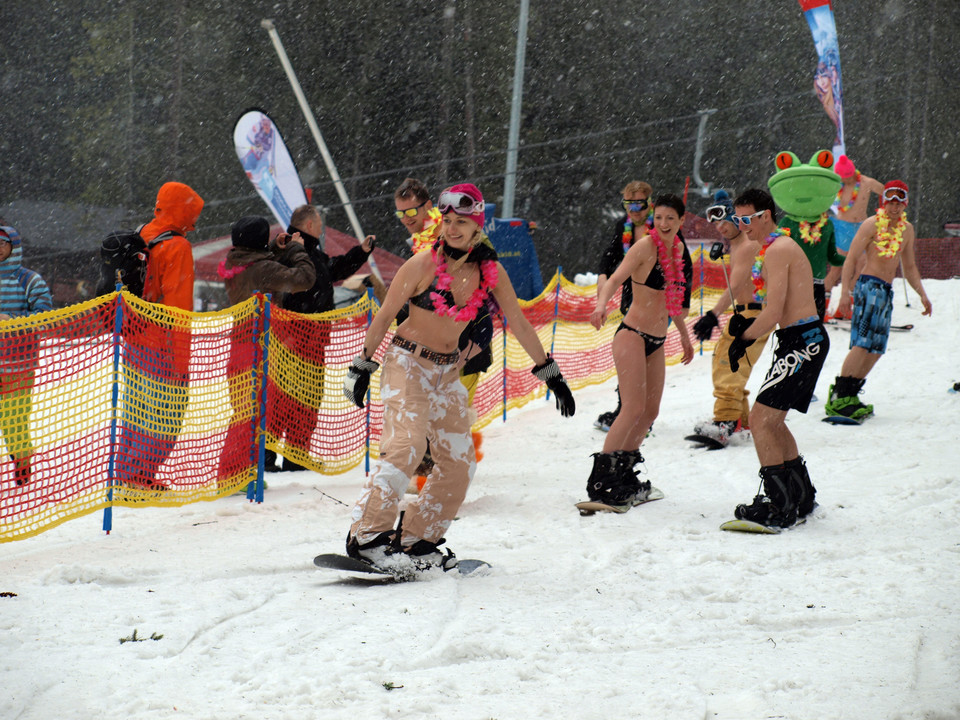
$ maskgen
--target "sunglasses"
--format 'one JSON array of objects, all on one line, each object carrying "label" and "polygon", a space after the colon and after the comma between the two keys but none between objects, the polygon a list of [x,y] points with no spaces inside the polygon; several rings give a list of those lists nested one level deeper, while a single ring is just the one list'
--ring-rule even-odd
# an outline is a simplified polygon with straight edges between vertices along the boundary
[{"label": "sunglasses", "polygon": [[649,205],[648,203],[648,199],[644,198],[639,200],[622,200],[622,207],[628,212],[641,212],[647,209]]},{"label": "sunglasses", "polygon": [[754,218],[757,218],[763,214],[766,210],[762,210],[754,213],[750,215],[742,216],[732,216],[732,220],[736,225],[738,227],[745,226],[749,226]]},{"label": "sunglasses", "polygon": [[424,202],[417,206],[403,210],[396,210],[395,214],[398,219],[403,219],[403,217],[414,217],[418,214],[419,210],[425,206],[428,201],[424,201]]},{"label": "sunglasses", "polygon": [[709,222],[714,222],[726,219],[727,215],[727,208],[723,205],[716,205],[706,208],[705,215]]},{"label": "sunglasses", "polygon": [[446,214],[451,211],[461,215],[467,215],[482,214],[486,208],[483,200],[477,200],[465,193],[445,191],[440,196],[438,203],[438,208],[441,214]]},{"label": "sunglasses", "polygon": [[883,191],[882,198],[884,202],[894,201],[902,203],[906,203],[908,198],[907,192],[898,188],[891,188]]}]

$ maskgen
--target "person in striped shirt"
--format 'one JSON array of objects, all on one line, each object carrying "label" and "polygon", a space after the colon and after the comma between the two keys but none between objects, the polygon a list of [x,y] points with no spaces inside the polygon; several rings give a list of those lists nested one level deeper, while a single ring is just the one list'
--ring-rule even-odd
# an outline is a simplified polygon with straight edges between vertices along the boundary
[{"label": "person in striped shirt", "polygon": [[32,478],[32,459],[34,450],[30,434],[29,421],[32,410],[32,392],[39,354],[39,341],[36,332],[3,333],[4,325],[13,325],[7,321],[52,309],[52,299],[47,284],[39,274],[22,266],[22,244],[20,235],[12,226],[2,225],[0,229],[0,428],[14,468],[13,476],[17,486],[27,485]]}]

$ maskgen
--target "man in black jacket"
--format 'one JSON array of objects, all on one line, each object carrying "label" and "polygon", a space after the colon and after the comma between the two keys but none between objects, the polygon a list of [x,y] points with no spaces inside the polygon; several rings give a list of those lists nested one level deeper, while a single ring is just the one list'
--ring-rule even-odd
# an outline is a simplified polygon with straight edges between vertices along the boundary
[{"label": "man in black jacket", "polygon": [[[324,313],[335,309],[333,284],[351,276],[366,262],[375,245],[375,236],[367,235],[358,247],[351,248],[347,253],[331,258],[321,249],[320,240],[324,228],[323,220],[317,208],[308,204],[296,208],[292,214],[288,234],[299,233],[316,271],[316,280],[310,289],[284,296],[282,303],[284,309],[302,314]],[[293,406],[276,413],[277,422],[286,438],[286,451],[296,455],[301,451],[306,454],[317,421],[318,407],[307,399],[319,393],[322,398],[324,352],[330,340],[331,323],[327,321],[313,320],[308,325],[308,337],[296,338],[298,349],[305,350],[312,361],[309,367],[300,368],[305,374],[295,385],[305,393],[301,399],[290,398]],[[282,471],[304,470],[303,466],[287,457],[283,458]],[[276,467],[267,456],[267,467]],[[310,373],[313,368],[320,369],[319,373]]]},{"label": "man in black jacket", "polygon": [[303,205],[294,210],[287,232],[291,235],[298,232],[304,241],[304,246],[316,267],[316,279],[313,286],[308,290],[286,296],[282,304],[285,309],[305,314],[327,312],[335,308],[333,284],[351,276],[366,262],[375,245],[375,236],[367,235],[358,247],[351,248],[347,253],[333,258],[329,257],[320,246],[320,237],[323,232],[323,220],[317,208],[311,205]]}]

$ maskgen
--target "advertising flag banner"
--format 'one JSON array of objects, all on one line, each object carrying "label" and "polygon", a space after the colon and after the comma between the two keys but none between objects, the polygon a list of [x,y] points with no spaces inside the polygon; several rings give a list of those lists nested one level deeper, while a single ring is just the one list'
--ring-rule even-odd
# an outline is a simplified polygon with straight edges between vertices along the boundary
[{"label": "advertising flag banner", "polygon": [[285,228],[289,225],[293,209],[308,202],[298,173],[276,125],[266,113],[258,109],[253,109],[244,113],[237,121],[233,134],[236,153],[246,174],[281,226]]},{"label": "advertising flag banner", "polygon": [[836,128],[836,133],[833,143],[833,152],[835,158],[845,153],[841,73],[837,32],[832,8],[829,0],[798,0],[810,28],[818,55],[818,62],[814,75],[814,87],[818,98],[828,116]]}]

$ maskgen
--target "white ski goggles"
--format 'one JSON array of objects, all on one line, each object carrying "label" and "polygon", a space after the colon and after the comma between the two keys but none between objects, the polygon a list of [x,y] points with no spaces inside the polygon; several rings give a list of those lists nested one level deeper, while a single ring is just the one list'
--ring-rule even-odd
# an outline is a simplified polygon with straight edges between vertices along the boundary
[{"label": "white ski goggles", "polygon": [[705,212],[706,219],[711,222],[721,221],[727,219],[727,208],[723,205],[714,205],[707,208]]},{"label": "white ski goggles", "polygon": [[902,203],[906,203],[908,199],[908,192],[900,188],[888,188],[882,192],[882,199],[885,203],[893,201]]},{"label": "white ski goggles", "polygon": [[471,215],[484,213],[485,205],[483,200],[476,200],[471,196],[465,193],[445,191],[440,194],[438,204],[438,208],[442,215],[451,211],[463,215]]}]

